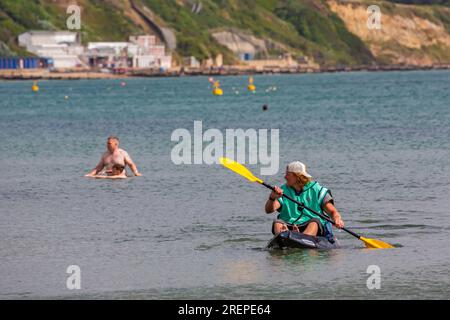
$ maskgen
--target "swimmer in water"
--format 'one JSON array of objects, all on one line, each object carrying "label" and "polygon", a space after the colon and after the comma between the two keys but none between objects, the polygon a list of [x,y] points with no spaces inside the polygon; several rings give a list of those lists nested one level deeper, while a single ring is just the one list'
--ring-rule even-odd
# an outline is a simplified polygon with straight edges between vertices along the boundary
[{"label": "swimmer in water", "polygon": [[141,176],[136,166],[129,155],[125,150],[119,148],[119,139],[114,136],[110,136],[107,141],[107,150],[102,156],[99,162],[95,168],[89,173],[84,177],[94,177],[106,170],[106,173],[111,173],[112,168],[115,164],[119,164],[123,166],[129,166],[131,170],[135,176]]},{"label": "swimmer in water", "polygon": [[106,175],[98,174],[97,174],[91,177],[93,178],[100,179],[126,179],[127,177],[125,169],[125,166],[124,166],[120,164],[116,164],[112,166],[111,172],[106,173]]}]

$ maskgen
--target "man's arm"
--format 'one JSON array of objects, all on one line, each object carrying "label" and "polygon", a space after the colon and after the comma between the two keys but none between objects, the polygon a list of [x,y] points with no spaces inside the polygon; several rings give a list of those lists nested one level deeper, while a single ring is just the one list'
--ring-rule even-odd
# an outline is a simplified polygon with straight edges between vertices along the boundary
[{"label": "man's arm", "polygon": [[125,153],[124,151],[124,158],[125,164],[129,166],[135,176],[142,176],[141,172],[140,174],[135,164],[131,158],[126,151]]},{"label": "man's arm", "polygon": [[338,228],[341,228],[345,226],[340,214],[331,201],[328,201],[323,208],[331,217],[335,223]]},{"label": "man's arm", "polygon": [[99,172],[103,170],[104,167],[103,154],[99,162],[95,168],[89,173],[84,176],[86,177],[92,177],[99,173]]},{"label": "man's arm", "polygon": [[277,199],[281,197],[283,193],[283,192],[280,187],[275,187],[275,191],[272,191],[271,195],[270,193],[270,196],[265,205],[265,210],[267,214],[270,214],[274,212],[280,208],[282,206],[281,205]]}]

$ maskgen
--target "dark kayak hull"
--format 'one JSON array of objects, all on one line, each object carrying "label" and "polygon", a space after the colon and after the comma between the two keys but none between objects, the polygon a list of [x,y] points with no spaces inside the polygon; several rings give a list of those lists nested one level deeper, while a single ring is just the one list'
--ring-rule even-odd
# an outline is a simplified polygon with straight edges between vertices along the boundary
[{"label": "dark kayak hull", "polygon": [[327,238],[321,237],[316,237],[307,235],[297,232],[290,231],[286,231],[281,233],[269,241],[267,248],[277,248],[282,249],[291,248],[314,249],[334,249],[339,248],[339,244],[337,238],[334,239],[334,243],[330,242]]}]

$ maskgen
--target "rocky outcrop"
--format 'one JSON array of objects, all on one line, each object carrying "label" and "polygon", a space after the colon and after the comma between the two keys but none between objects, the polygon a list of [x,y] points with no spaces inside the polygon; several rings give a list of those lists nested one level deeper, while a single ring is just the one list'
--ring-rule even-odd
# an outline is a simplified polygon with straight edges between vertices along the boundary
[{"label": "rocky outcrop", "polygon": [[[369,15],[367,11],[367,3],[329,0],[328,2],[330,9],[338,15],[344,22],[348,30],[364,41],[374,56],[378,58],[385,63],[394,64],[407,64],[420,66],[446,62],[450,62],[450,36],[444,24],[428,13],[435,7],[428,8],[417,6],[395,5],[389,3],[373,2],[380,6],[381,18],[381,29],[370,29],[366,26]],[[450,8],[439,7],[435,9],[447,11],[450,18]]]},{"label": "rocky outcrop", "polygon": [[213,32],[212,35],[216,41],[229,49],[237,55],[249,54],[253,56],[260,55],[267,55],[268,50],[266,44],[266,40],[259,39],[250,34],[245,34],[236,30],[226,30],[224,31]]},{"label": "rocky outcrop", "polygon": [[262,39],[256,37],[250,33],[241,30],[228,28],[228,29],[211,31],[211,34],[217,42],[226,47],[236,55],[241,56],[245,54],[249,54],[253,57],[265,58],[270,57],[270,52],[275,52],[286,53],[290,52],[291,48],[289,48],[285,45],[268,38]]}]

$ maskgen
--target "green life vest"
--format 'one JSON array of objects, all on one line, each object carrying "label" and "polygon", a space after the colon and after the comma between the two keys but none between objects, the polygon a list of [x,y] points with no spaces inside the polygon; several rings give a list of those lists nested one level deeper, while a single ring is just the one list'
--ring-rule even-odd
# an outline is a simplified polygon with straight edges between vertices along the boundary
[{"label": "green life vest", "polygon": [[[294,188],[288,187],[286,184],[281,187],[285,195],[289,196],[308,207],[320,213],[325,214],[322,209],[322,203],[324,198],[329,191],[326,187],[322,187],[317,181],[313,181],[306,184],[301,192],[297,193]],[[278,200],[281,205],[279,212],[278,219],[282,220],[290,224],[296,223],[296,225],[305,223],[313,218],[319,219],[324,226],[326,225],[327,221],[314,214],[307,209],[299,210],[298,205],[291,201],[285,198],[279,198]]]}]

